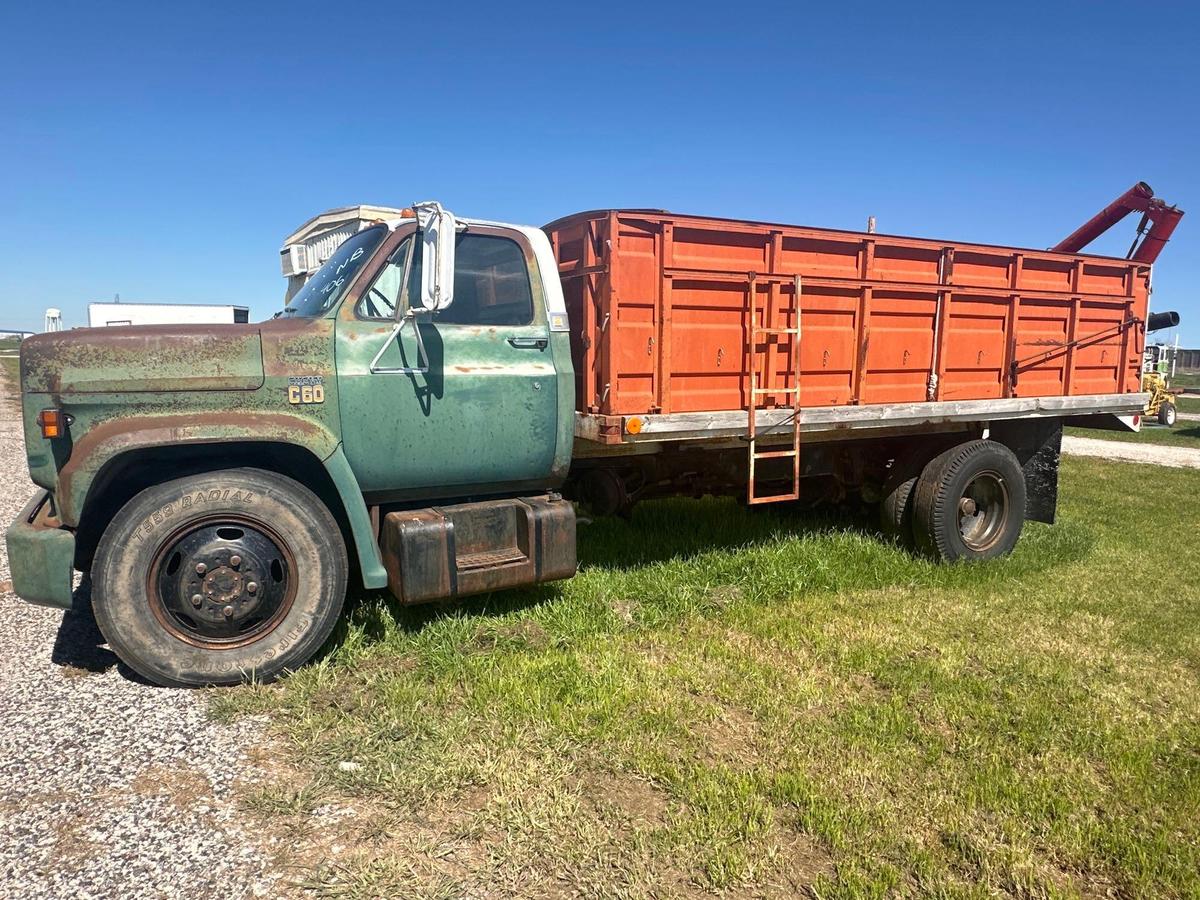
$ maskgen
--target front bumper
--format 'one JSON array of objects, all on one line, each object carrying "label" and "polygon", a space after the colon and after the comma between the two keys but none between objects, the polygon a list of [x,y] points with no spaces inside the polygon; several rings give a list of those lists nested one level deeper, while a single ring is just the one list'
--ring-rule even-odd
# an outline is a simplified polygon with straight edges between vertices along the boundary
[{"label": "front bumper", "polygon": [[21,598],[35,604],[65,608],[72,607],[73,571],[75,537],[73,533],[65,529],[52,517],[48,493],[40,490],[31,500],[8,528],[6,535],[8,558],[14,592]]}]

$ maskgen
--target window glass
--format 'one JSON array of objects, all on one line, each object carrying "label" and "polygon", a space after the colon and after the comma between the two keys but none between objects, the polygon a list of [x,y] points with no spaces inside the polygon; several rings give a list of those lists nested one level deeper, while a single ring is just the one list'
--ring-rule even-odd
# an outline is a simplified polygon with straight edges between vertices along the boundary
[{"label": "window glass", "polygon": [[387,231],[384,225],[364,229],[345,241],[305,284],[281,312],[285,316],[314,317],[322,315],[334,307],[340,299],[359,270],[382,240]]},{"label": "window glass", "polygon": [[404,239],[393,253],[370,287],[361,296],[356,307],[356,313],[360,318],[381,319],[393,319],[401,298],[401,283],[407,255],[413,238],[409,237]]},{"label": "window glass", "polygon": [[[456,237],[454,297],[450,308],[437,314],[436,322],[451,324],[492,325],[525,325],[533,322],[533,304],[529,277],[524,255],[519,245],[510,239],[467,232]],[[409,290],[410,304],[420,309],[420,287],[421,242],[417,241]]]}]

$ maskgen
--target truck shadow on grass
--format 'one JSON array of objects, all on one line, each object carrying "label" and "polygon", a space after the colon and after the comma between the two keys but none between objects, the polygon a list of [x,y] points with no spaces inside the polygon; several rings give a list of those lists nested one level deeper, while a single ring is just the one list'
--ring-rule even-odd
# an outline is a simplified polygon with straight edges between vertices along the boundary
[{"label": "truck shadow on grass", "polygon": [[[721,597],[736,596],[766,603],[818,592],[885,588],[903,584],[916,589],[1013,581],[1049,568],[1078,561],[1091,553],[1098,537],[1083,524],[1029,525],[1013,557],[985,563],[951,566],[935,564],[908,551],[880,533],[873,511],[860,506],[808,509],[792,504],[751,509],[733,500],[708,498],[649,501],[636,508],[631,519],[602,518],[578,527],[579,574],[571,581],[466,597],[439,604],[406,606],[388,595],[360,589],[348,596],[347,611],[324,653],[334,652],[355,629],[368,643],[383,643],[395,629],[412,636],[447,618],[468,619],[484,625],[515,613],[536,613],[539,607],[586,598],[620,606],[630,600],[661,622],[722,605]],[[710,604],[702,594],[717,598]]]},{"label": "truck shadow on grass", "polygon": [[[752,509],[731,500],[672,499],[648,502],[636,508],[630,520],[607,518],[580,525],[578,543],[580,593],[612,594],[618,605],[630,597],[661,621],[723,604],[722,598],[747,596],[764,602],[823,591],[886,587],[901,584],[914,588],[1006,581],[1087,557],[1096,538],[1084,525],[1030,526],[1011,559],[969,566],[939,566],[917,557],[880,535],[868,510],[854,507],[809,511],[792,505]],[[383,643],[395,628],[411,636],[446,618],[461,618],[485,625],[515,613],[535,613],[541,606],[572,601],[575,590],[571,581],[461,598],[447,603],[407,606],[383,593],[357,588],[347,596],[346,611],[318,659],[335,652],[355,630],[369,643]],[[90,579],[84,578],[74,593],[72,608],[64,613],[52,652],[52,663],[67,670],[99,674],[116,666],[123,678],[147,684],[108,649],[92,612]],[[711,605],[700,594],[706,591],[715,599]]]}]

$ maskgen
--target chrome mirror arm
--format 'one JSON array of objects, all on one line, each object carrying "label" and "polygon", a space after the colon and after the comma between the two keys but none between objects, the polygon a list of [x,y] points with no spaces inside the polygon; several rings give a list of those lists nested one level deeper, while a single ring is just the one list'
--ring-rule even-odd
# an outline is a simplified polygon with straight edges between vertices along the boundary
[{"label": "chrome mirror arm", "polygon": [[[415,310],[410,308],[400,321],[395,325],[388,338],[380,348],[371,363],[369,370],[371,374],[426,374],[429,369],[428,357],[424,347],[423,340],[417,320],[418,313],[430,313],[433,311]],[[414,367],[379,367],[379,361],[393,341],[398,341],[405,326],[408,322],[412,323],[417,345],[417,359],[418,365]]]}]

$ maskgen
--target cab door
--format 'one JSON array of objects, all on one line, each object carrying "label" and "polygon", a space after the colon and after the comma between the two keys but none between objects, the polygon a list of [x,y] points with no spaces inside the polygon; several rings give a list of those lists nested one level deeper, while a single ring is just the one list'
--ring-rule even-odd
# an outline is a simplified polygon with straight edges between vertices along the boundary
[{"label": "cab door", "polygon": [[338,321],[337,365],[344,450],[364,490],[374,501],[426,496],[444,497],[543,488],[551,479],[557,432],[557,383],[545,306],[535,302],[530,262],[534,254],[521,234],[503,228],[472,225],[456,237],[454,303],[443,311],[406,319],[399,336],[393,336],[397,310],[402,317],[413,302],[420,304],[421,242],[410,225],[367,287],[348,299],[353,315],[344,310]]}]

